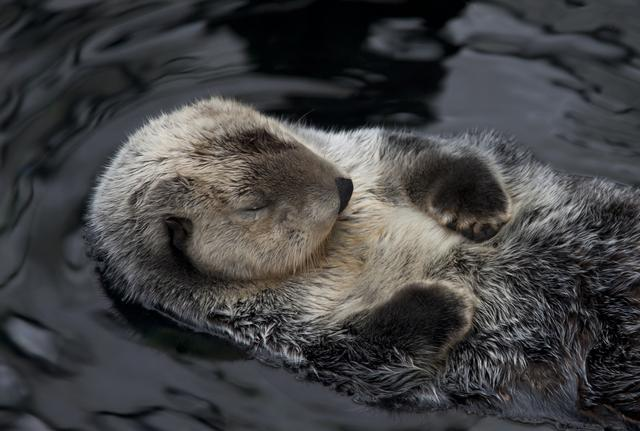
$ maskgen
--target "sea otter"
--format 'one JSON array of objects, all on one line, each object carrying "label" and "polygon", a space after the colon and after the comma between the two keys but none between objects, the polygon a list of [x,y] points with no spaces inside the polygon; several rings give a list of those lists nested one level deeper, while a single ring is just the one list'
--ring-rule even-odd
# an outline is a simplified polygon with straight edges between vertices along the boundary
[{"label": "sea otter", "polygon": [[602,423],[617,429],[636,429],[640,410],[640,191],[604,180],[583,178],[556,172],[505,137],[490,131],[440,137],[376,128],[331,132],[268,117],[243,104],[213,97],[154,118],[129,138],[102,174],[89,206],[86,236],[105,286],[124,300],[139,303],[196,330],[224,335],[262,360],[280,364],[369,404],[399,409],[420,410],[454,408],[534,422],[550,421],[571,427]]}]

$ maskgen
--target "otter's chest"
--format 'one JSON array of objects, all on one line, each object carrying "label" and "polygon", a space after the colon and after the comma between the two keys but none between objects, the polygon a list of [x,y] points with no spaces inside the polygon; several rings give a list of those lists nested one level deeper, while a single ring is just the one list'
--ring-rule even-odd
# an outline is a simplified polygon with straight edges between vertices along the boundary
[{"label": "otter's chest", "polygon": [[341,250],[335,250],[336,255],[341,253],[344,283],[339,290],[338,308],[344,308],[347,314],[370,308],[389,299],[391,295],[407,283],[428,279],[435,269],[440,266],[450,253],[463,239],[459,236],[443,227],[411,204],[403,205],[392,204],[378,200],[369,195],[355,195],[350,207],[337,223],[334,244],[338,244]]},{"label": "otter's chest", "polygon": [[370,236],[366,242],[369,254],[368,264],[366,268],[368,274],[375,274],[379,279],[383,279],[390,275],[392,279],[403,281],[415,281],[428,276],[431,272],[432,267],[442,259],[446,258],[454,247],[461,241],[461,237],[441,226],[434,220],[412,205],[390,207],[386,205],[379,209],[380,213],[377,217],[380,224],[376,235]]}]

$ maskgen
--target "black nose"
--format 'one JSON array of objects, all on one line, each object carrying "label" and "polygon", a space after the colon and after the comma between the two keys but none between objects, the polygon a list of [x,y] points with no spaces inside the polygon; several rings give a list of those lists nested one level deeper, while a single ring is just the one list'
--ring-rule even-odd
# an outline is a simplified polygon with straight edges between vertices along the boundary
[{"label": "black nose", "polygon": [[346,207],[352,195],[353,189],[353,184],[351,179],[345,178],[336,178],[335,182],[336,182],[337,187],[339,195],[340,203],[339,213],[341,213]]}]

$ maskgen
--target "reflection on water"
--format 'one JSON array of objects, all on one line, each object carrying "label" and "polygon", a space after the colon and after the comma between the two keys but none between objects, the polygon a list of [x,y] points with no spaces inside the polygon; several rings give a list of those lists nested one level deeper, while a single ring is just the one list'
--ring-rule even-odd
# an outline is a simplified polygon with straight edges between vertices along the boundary
[{"label": "reflection on water", "polygon": [[5,1],[0,8],[0,312],[0,428],[31,429],[133,430],[290,429],[319,430],[518,429],[527,427],[490,418],[481,419],[456,412],[416,415],[392,415],[358,406],[324,388],[298,381],[290,374],[249,361],[225,342],[199,334],[185,333],[142,313],[127,323],[110,310],[110,301],[101,293],[90,262],[85,258],[80,229],[82,211],[96,175],[123,139],[147,117],[204,95],[221,94],[251,102],[263,110],[320,125],[349,126],[371,123],[415,127],[430,131],[449,131],[475,127],[493,127],[513,134],[543,159],[566,171],[607,176],[626,183],[640,184],[640,25],[640,5],[628,0],[497,0],[481,2],[432,2],[354,1],[102,2],[90,0],[51,0],[39,2]]}]

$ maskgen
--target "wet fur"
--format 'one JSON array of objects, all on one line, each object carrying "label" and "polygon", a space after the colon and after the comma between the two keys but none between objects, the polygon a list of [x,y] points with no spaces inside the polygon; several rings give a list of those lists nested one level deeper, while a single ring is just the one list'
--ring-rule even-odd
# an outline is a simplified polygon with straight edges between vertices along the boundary
[{"label": "wet fur", "polygon": [[[87,237],[106,285],[126,299],[157,310],[197,329],[227,336],[262,360],[283,365],[366,403],[401,409],[420,410],[459,407],[468,411],[536,422],[550,421],[576,427],[605,423],[615,429],[637,429],[640,412],[640,191],[603,180],[579,178],[555,172],[499,134],[487,132],[438,137],[378,129],[326,132],[298,125],[279,123],[275,136],[303,145],[350,177],[356,187],[350,203],[311,262],[283,279],[236,280],[199,269],[161,248],[175,242],[179,249],[181,230],[156,230],[142,220],[157,210],[136,198],[147,192],[135,187],[136,178],[150,180],[158,162],[128,163],[129,142],[104,175],[94,197],[88,219]],[[191,129],[187,135],[198,141],[197,119],[209,109],[227,103],[213,98],[146,125],[146,131],[162,142],[171,140],[177,126]],[[255,112],[242,110],[241,121],[229,120],[220,126],[228,136],[243,136],[238,124],[274,128]],[[169,202],[180,187],[204,187],[200,184],[172,180],[163,195]],[[113,175],[130,176],[131,186],[111,182]],[[194,168],[186,158],[176,166],[184,173]],[[449,178],[443,186],[431,187],[442,176]],[[455,181],[464,174],[473,181]],[[198,200],[180,205],[201,206]],[[212,189],[227,187],[214,181]],[[263,142],[253,131],[251,140]],[[140,144],[148,137],[137,135]]]}]

